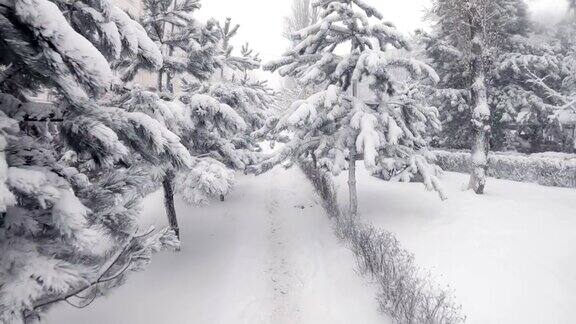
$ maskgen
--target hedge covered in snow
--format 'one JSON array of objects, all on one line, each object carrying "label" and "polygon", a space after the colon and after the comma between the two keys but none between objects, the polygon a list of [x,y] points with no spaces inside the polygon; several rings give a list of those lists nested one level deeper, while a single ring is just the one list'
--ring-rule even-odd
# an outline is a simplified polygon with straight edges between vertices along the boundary
[{"label": "hedge covered in snow", "polygon": [[[489,168],[487,174],[491,177],[515,181],[537,183],[541,185],[550,186],[576,188],[576,155],[572,154],[559,153],[551,152],[526,155],[513,152],[508,153],[500,152],[489,154]],[[434,150],[437,161],[437,165],[446,171],[468,173],[471,169],[470,153],[466,151],[458,151]]]},{"label": "hedge covered in snow", "polygon": [[299,165],[321,199],[324,208],[333,221],[336,234],[351,250],[355,256],[359,273],[370,279],[378,288],[377,300],[381,311],[391,317],[396,323],[405,324],[417,323],[444,324],[457,324],[465,322],[466,317],[462,312],[461,306],[456,303],[453,291],[445,287],[435,284],[430,276],[423,273],[414,262],[414,256],[402,247],[396,237],[392,233],[375,228],[371,225],[362,223],[358,217],[352,216],[347,212],[340,209],[335,189],[330,174],[317,168],[308,163],[302,161]]}]

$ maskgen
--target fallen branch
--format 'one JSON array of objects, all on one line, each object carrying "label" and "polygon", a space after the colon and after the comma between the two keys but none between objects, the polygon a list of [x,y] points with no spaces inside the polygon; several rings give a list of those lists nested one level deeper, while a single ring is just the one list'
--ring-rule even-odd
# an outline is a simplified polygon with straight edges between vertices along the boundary
[{"label": "fallen branch", "polygon": [[[135,241],[141,238],[150,235],[154,229],[152,226],[148,231],[140,235],[136,235],[136,233],[128,238],[125,245],[120,249],[114,253],[102,267],[95,280],[79,287],[71,290],[63,295],[55,296],[46,300],[34,304],[30,313],[25,315],[25,319],[33,315],[33,311],[43,308],[55,303],[63,301],[70,303],[68,299],[73,297],[86,298],[77,295],[95,286],[115,279],[119,277],[127,271],[131,265],[132,259],[130,258],[120,270],[109,276],[106,276],[119,261],[125,253],[129,251]],[[94,300],[92,299],[88,304],[89,304]],[[88,306],[86,305],[81,308]]]}]

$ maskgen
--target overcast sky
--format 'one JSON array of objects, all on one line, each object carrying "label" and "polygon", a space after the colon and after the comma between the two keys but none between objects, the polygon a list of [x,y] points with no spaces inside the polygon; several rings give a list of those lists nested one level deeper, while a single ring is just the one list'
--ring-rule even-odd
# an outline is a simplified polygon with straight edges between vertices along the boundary
[{"label": "overcast sky", "polygon": [[[222,21],[225,17],[230,17],[241,26],[234,44],[238,49],[246,40],[250,43],[252,48],[259,52],[265,62],[279,57],[287,47],[287,42],[282,36],[284,18],[290,11],[292,0],[202,0],[202,9],[197,13],[204,18],[212,17]],[[426,23],[422,21],[425,9],[430,6],[430,0],[368,0],[383,13],[385,20],[393,22],[401,32],[409,33],[418,28],[423,27]],[[546,21],[555,21],[566,9],[566,0],[528,0],[533,15],[538,19],[546,19]]]}]

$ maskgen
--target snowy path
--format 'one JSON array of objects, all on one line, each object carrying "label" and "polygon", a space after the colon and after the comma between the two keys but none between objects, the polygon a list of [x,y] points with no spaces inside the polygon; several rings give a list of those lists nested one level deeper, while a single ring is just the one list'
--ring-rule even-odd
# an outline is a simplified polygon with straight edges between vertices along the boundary
[{"label": "snowy path", "polygon": [[[139,323],[275,323],[389,323],[378,311],[373,288],[353,271],[354,261],[352,255],[333,235],[329,221],[316,201],[311,188],[297,168],[289,170],[276,169],[260,177],[240,176],[236,190],[225,203],[216,203],[206,208],[192,208],[181,204],[177,205],[183,236],[183,249],[179,254],[169,253],[156,256],[149,270],[130,276],[128,283],[107,297],[99,299],[87,309],[77,310],[61,304],[47,315],[46,322],[56,324],[79,323],[87,324],[96,323],[122,324]],[[160,192],[146,200],[144,216],[152,223],[164,224],[164,216]]]},{"label": "snowy path", "polygon": [[[576,323],[576,189],[546,187],[527,183],[489,179],[485,196],[479,196],[461,189],[468,181],[468,175],[448,172],[442,180],[450,198],[442,203],[435,193],[426,192],[420,183],[387,183],[372,177],[360,165],[358,173],[358,186],[359,206],[362,217],[376,226],[395,233],[403,246],[415,254],[416,264],[430,270],[438,281],[449,284],[455,290],[457,301],[462,304],[464,312],[468,317],[467,323],[511,323],[534,324],[546,323],[565,324]],[[337,182],[342,199],[346,199],[346,177],[340,177]]]}]

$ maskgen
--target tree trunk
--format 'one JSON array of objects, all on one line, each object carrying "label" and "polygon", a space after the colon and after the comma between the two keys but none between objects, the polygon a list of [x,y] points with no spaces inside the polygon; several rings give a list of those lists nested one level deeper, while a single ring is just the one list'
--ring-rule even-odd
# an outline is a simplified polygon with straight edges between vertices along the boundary
[{"label": "tree trunk", "polygon": [[[167,216],[169,224],[172,229],[179,240],[180,240],[180,233],[176,211],[174,201],[174,184],[175,174],[173,170],[169,170],[164,177],[163,182],[164,198],[164,202]],[[171,92],[173,91],[172,84],[172,78],[168,69],[166,72],[166,78],[165,82],[167,91]],[[161,69],[158,73],[158,90],[159,92],[163,91],[163,72]],[[173,46],[169,46],[169,56],[173,56]],[[171,24],[171,36],[174,32],[174,24]],[[173,6],[176,8],[176,0],[174,0]],[[164,23],[164,30],[166,30],[166,26]]]},{"label": "tree trunk", "polygon": [[[349,209],[352,216],[356,216],[358,212],[358,204],[356,182],[356,158],[357,152],[355,143],[356,141],[356,136],[353,137],[349,146],[349,169],[348,176],[349,198]],[[357,82],[353,81],[352,87],[353,97],[356,98],[357,96]]]},{"label": "tree trunk", "polygon": [[162,71],[158,71],[157,80],[157,91],[160,92],[163,90],[163,83],[162,85],[163,79]]},{"label": "tree trunk", "polygon": [[179,240],[180,238],[180,232],[174,202],[174,180],[175,176],[173,171],[168,171],[164,177],[163,183],[164,195],[164,202],[167,216],[170,227],[173,229]]},{"label": "tree trunk", "polygon": [[485,70],[485,66],[483,58],[484,54],[484,34],[481,22],[479,17],[474,17],[470,14],[472,53],[472,82],[470,90],[471,94],[471,103],[473,108],[472,119],[472,125],[474,136],[471,152],[472,167],[469,185],[469,189],[473,190],[478,194],[483,194],[486,183],[486,174],[488,166],[489,139],[490,129],[490,111],[488,103],[487,94]]},{"label": "tree trunk", "polygon": [[[166,71],[166,91],[167,91],[173,94],[174,92],[174,86],[172,81],[173,79],[172,75],[170,71]],[[169,55],[171,58],[174,52],[174,48],[171,44],[169,47]],[[172,25],[172,29],[171,33],[175,32],[174,31],[174,25]]]},{"label": "tree trunk", "polygon": [[572,140],[572,146],[571,150],[572,152],[576,152],[576,124],[573,129]]},{"label": "tree trunk", "polygon": [[349,160],[348,186],[349,188],[349,206],[350,212],[352,216],[356,216],[358,211],[358,205],[356,183],[356,149],[354,143],[350,145]]},{"label": "tree trunk", "polygon": [[167,72],[166,77],[166,90],[171,93],[174,93],[173,88],[172,77],[169,72],[168,74]]},{"label": "tree trunk", "polygon": [[[172,82],[172,78],[171,71],[173,74],[173,71],[167,70],[166,73],[166,91],[171,92],[169,93],[174,93],[174,87]],[[169,50],[168,54],[171,58],[172,57],[174,52],[174,47],[173,45],[169,45]],[[174,23],[171,23],[170,37],[174,35],[175,25]],[[173,0],[173,8],[176,12],[177,6],[177,0]]]},{"label": "tree trunk", "polygon": [[314,168],[317,168],[318,166],[316,154],[315,155],[314,150],[311,154],[312,159]]}]

